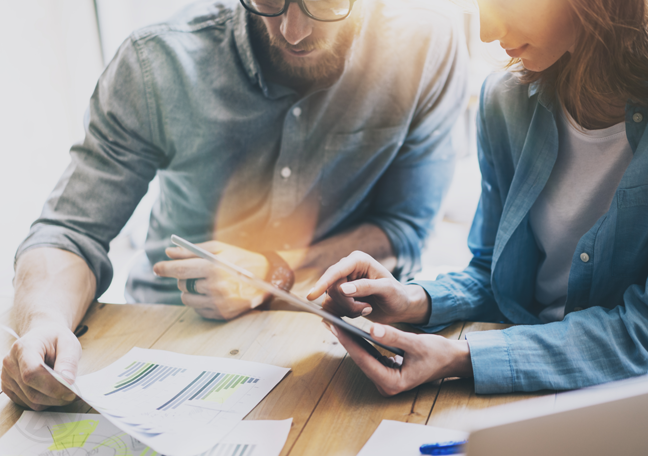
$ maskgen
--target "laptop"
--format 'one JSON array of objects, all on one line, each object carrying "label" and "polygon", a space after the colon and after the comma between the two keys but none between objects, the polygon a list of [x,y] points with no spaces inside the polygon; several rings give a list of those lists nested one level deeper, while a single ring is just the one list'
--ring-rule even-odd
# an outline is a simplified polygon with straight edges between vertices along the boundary
[{"label": "laptop", "polygon": [[648,456],[648,376],[643,376],[558,394],[553,402],[551,396],[491,408],[478,413],[473,417],[479,428],[471,431],[466,450],[467,456],[572,456],[576,455],[597,456]]}]

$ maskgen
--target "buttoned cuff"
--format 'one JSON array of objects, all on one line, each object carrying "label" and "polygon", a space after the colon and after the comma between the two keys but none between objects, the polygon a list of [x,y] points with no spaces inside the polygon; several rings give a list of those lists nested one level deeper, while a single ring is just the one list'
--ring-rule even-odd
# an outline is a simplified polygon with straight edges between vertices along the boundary
[{"label": "buttoned cuff", "polygon": [[510,357],[508,341],[504,331],[494,330],[468,333],[465,337],[469,344],[471,360],[474,374],[475,392],[479,394],[510,393],[514,391],[514,375]]},{"label": "buttoned cuff", "polygon": [[458,307],[455,295],[445,283],[434,281],[429,282],[425,281],[419,282],[413,281],[408,284],[421,286],[425,291],[430,299],[431,305],[430,319],[426,325],[417,325],[418,328],[428,333],[432,333],[440,331],[454,322],[460,319],[458,313]]}]

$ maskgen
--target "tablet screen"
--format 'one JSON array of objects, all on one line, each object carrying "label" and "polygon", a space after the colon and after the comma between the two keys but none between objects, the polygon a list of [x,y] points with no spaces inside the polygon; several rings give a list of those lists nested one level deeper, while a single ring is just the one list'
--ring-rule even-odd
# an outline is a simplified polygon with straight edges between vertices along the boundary
[{"label": "tablet screen", "polygon": [[257,277],[250,272],[243,268],[219,257],[203,249],[176,235],[172,235],[171,240],[173,243],[218,266],[239,277],[244,281],[285,301],[300,309],[316,314],[328,322],[333,324],[345,330],[350,333],[363,338],[393,353],[403,356],[404,354],[403,350],[385,345],[373,339],[371,335],[365,331],[347,322],[341,318],[324,310],[321,306],[303,299],[291,293],[278,288],[267,282]]}]

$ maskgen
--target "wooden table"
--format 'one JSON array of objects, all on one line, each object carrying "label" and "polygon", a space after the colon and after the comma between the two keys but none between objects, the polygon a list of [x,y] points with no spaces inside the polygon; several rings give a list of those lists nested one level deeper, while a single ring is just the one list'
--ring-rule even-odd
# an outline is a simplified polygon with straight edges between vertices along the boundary
[{"label": "wooden table", "polygon": [[[231,322],[226,323],[203,320],[190,308],[163,305],[115,305],[94,303],[82,323],[89,329],[79,338],[84,350],[79,370],[81,375],[101,369],[118,359],[134,347],[168,350],[180,353],[240,359],[288,367],[293,369],[278,385],[245,419],[293,419],[293,424],[282,455],[356,455],[383,419],[388,419],[421,424],[460,428],[462,415],[472,410],[538,396],[521,394],[476,396],[472,380],[448,379],[424,385],[392,398],[384,398],[347,355],[345,350],[323,326],[319,318],[308,313],[287,311],[253,311]],[[14,404],[4,394],[0,396],[0,435],[4,434],[18,419],[23,410]],[[504,325],[477,323],[458,323],[439,333],[448,338],[457,339],[467,332],[504,328]],[[56,411],[91,412],[91,407],[79,401]],[[9,337],[1,336],[0,343],[6,353],[11,343]],[[554,394],[546,394],[546,400],[553,403]],[[6,311],[0,321],[9,322]]]}]

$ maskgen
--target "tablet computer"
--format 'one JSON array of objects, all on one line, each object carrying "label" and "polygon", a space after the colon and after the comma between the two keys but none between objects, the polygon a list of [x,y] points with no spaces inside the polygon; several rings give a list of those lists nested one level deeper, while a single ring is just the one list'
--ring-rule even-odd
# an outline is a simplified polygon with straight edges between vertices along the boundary
[{"label": "tablet computer", "polygon": [[353,335],[371,342],[393,353],[403,356],[405,352],[398,348],[385,345],[377,341],[367,332],[347,322],[341,318],[324,310],[321,306],[303,299],[291,293],[278,288],[267,282],[257,277],[250,272],[243,268],[219,257],[203,249],[176,235],[172,235],[171,240],[174,244],[183,248],[227,271],[235,275],[245,282],[250,284],[283,300],[291,304],[300,309],[316,314],[328,322],[335,325]]}]

